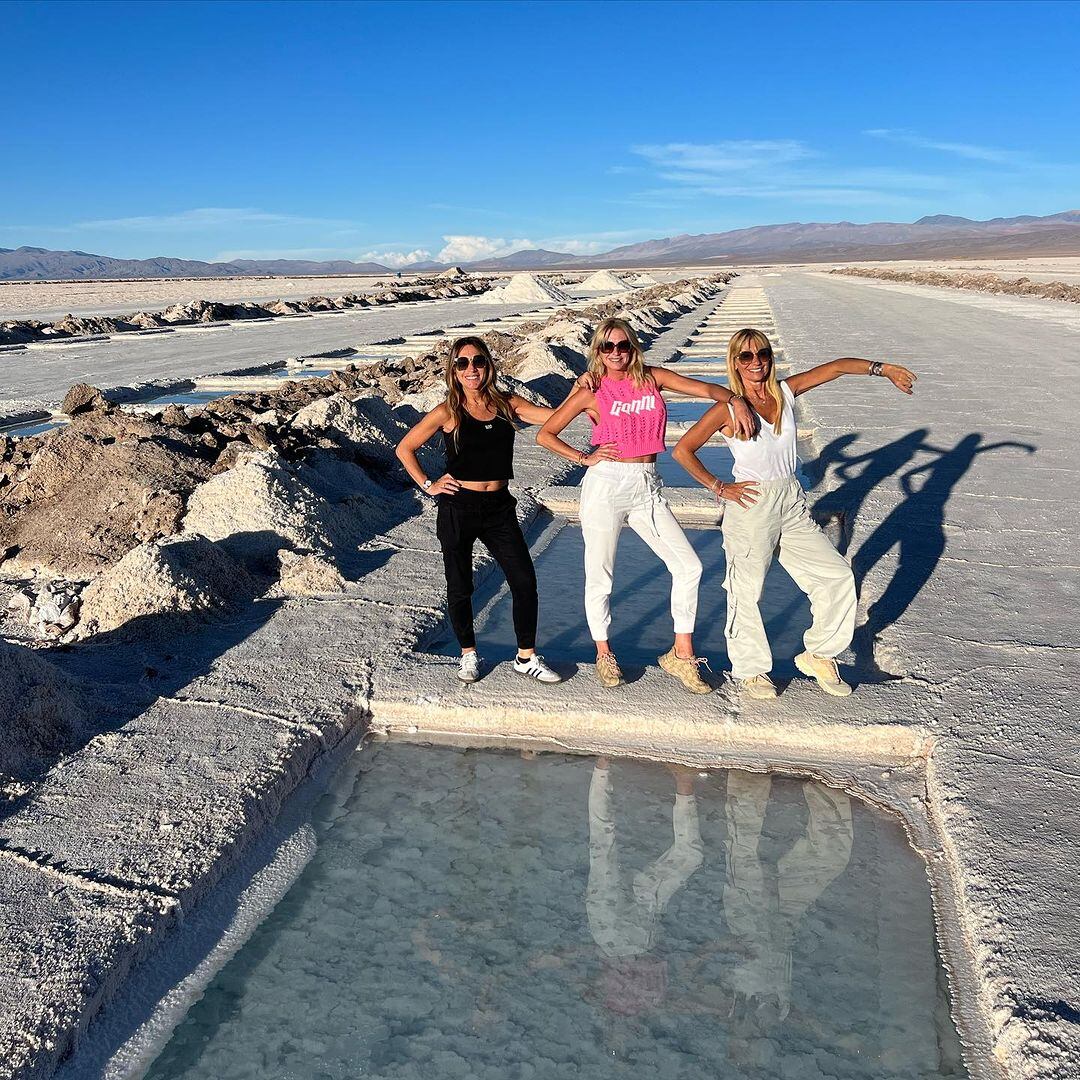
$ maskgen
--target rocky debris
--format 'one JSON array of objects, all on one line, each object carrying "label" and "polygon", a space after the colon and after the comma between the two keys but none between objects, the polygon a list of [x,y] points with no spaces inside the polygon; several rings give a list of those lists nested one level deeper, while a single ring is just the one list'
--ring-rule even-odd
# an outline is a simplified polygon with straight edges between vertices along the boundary
[{"label": "rocky debris", "polygon": [[1045,282],[1034,282],[1026,277],[1009,279],[988,273],[976,273],[961,271],[950,272],[927,270],[902,271],[883,268],[846,267],[833,269],[829,273],[888,281],[962,289],[994,294],[1018,295],[1080,303],[1080,286],[1072,285],[1059,281]]},{"label": "rocky debris", "polygon": [[126,317],[125,321],[137,329],[153,329],[162,327],[167,325],[165,321],[160,314],[140,311],[130,316]]},{"label": "rocky debris", "polygon": [[55,640],[71,628],[77,620],[80,606],[79,584],[60,580],[46,580],[39,585],[35,582],[29,583],[13,592],[8,603],[9,612],[26,622],[33,636],[39,640]]},{"label": "rocky debris", "polygon": [[385,398],[369,389],[332,395],[315,400],[296,412],[289,424],[293,430],[309,433],[312,437],[328,440],[349,458],[364,465],[384,470],[398,470],[395,447],[411,426],[393,410]]},{"label": "rocky debris", "polygon": [[197,300],[184,304],[172,305],[160,314],[165,324],[186,323],[205,323],[219,321],[233,321],[271,317],[271,313],[263,306],[252,303],[229,304],[204,300]]},{"label": "rocky debris", "polygon": [[173,403],[167,406],[159,415],[160,421],[165,425],[171,427],[185,427],[189,422],[189,417],[186,410],[182,405]]},{"label": "rocky debris", "polygon": [[85,742],[89,734],[90,720],[82,696],[72,682],[36,651],[0,640],[0,714],[3,718],[3,737],[0,741],[0,776],[26,780],[39,775],[43,763],[69,753]]},{"label": "rocky debris", "polygon": [[238,439],[227,443],[218,456],[211,469],[211,475],[218,475],[236,466],[246,457],[256,454],[260,451],[245,441]]},{"label": "rocky debris", "polygon": [[468,276],[464,270],[458,266],[451,266],[437,276],[442,279],[464,278]]},{"label": "rocky debris", "polygon": [[66,394],[61,406],[61,411],[68,416],[73,416],[78,413],[97,409],[104,410],[111,406],[99,389],[84,383],[79,383],[72,386]]},{"label": "rocky debris", "polygon": [[116,629],[138,619],[155,618],[162,621],[162,632],[175,632],[177,619],[233,611],[260,591],[246,570],[217,545],[203,536],[169,536],[141,544],[94,579],[82,593],[78,625],[70,636],[71,640],[83,639]]},{"label": "rocky debris", "polygon": [[304,554],[285,549],[278,552],[280,570],[277,584],[271,591],[271,596],[306,597],[345,592],[348,583],[338,569],[327,558],[311,553]]},{"label": "rocky debris", "polygon": [[179,325],[270,318],[276,315],[299,314],[315,311],[330,311],[379,304],[421,301],[452,296],[478,295],[487,291],[491,284],[491,278],[474,278],[466,275],[449,287],[443,278],[426,279],[395,291],[365,296],[350,294],[333,299],[321,295],[300,301],[278,300],[260,304],[245,302],[231,304],[200,299],[173,305],[161,312],[138,312],[122,316],[67,316],[53,323],[30,320],[16,320],[0,323],[0,345],[21,345],[44,340],[120,333]]},{"label": "rocky debris", "polygon": [[0,473],[8,482],[0,486],[0,547],[16,547],[15,563],[20,567],[76,577],[88,577],[117,561],[137,543],[174,531],[185,497],[209,475],[213,455],[194,435],[167,428],[154,418],[111,411],[77,412],[69,425],[17,442],[0,466]]}]

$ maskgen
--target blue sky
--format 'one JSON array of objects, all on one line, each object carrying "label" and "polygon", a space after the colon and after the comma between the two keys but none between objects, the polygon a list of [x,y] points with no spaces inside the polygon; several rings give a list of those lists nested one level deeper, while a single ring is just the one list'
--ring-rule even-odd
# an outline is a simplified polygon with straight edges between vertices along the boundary
[{"label": "blue sky", "polygon": [[369,258],[393,264],[414,256],[460,261],[532,245],[587,254],[647,238],[798,220],[913,220],[929,212],[984,217],[1051,213],[1080,206],[1079,5],[1050,3],[659,3],[252,3],[5,3],[5,101],[0,178],[0,247],[74,248],[119,256]]}]

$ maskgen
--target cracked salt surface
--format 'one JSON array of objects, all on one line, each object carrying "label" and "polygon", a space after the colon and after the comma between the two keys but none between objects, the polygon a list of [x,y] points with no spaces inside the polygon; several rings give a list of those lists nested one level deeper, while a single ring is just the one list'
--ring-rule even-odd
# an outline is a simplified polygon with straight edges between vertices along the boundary
[{"label": "cracked salt surface", "polygon": [[935,950],[927,875],[896,821],[838,790],[810,781],[736,771],[699,771],[631,761],[454,749],[391,744],[373,745],[353,757],[314,817],[318,849],[287,895],[207,989],[146,1075],[153,1078],[337,1077],[564,1077],[929,1078],[965,1076]]}]

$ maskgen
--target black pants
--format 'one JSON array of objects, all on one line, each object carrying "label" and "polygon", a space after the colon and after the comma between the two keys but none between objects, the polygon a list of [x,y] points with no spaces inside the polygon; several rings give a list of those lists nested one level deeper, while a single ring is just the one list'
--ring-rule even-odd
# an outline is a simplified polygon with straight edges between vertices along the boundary
[{"label": "black pants", "polygon": [[535,649],[538,608],[536,577],[530,553],[515,514],[516,499],[504,488],[494,492],[478,492],[461,489],[455,494],[438,496],[437,535],[442,547],[447,584],[448,612],[454,632],[462,648],[474,648],[476,643],[473,624],[472,595],[474,589],[472,555],[475,540],[481,540],[504,572],[512,596],[515,633],[519,649]]}]

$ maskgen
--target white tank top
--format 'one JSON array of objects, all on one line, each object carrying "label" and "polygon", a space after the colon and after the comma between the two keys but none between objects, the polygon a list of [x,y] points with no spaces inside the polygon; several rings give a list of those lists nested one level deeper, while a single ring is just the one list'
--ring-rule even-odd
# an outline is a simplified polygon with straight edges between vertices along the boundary
[{"label": "white tank top", "polygon": [[796,422],[794,412],[794,397],[785,380],[779,383],[783,400],[780,436],[774,435],[773,426],[758,414],[759,428],[757,436],[751,440],[739,440],[722,434],[723,440],[731,451],[734,459],[734,481],[770,481],[796,476],[797,462],[796,442],[797,438]]}]

